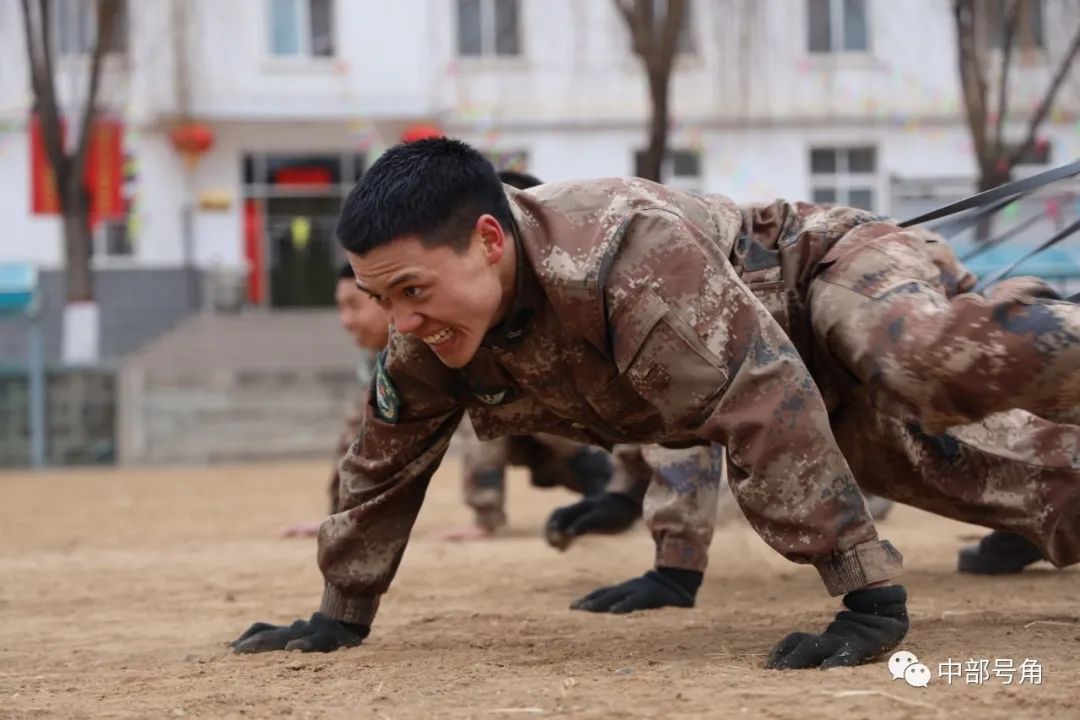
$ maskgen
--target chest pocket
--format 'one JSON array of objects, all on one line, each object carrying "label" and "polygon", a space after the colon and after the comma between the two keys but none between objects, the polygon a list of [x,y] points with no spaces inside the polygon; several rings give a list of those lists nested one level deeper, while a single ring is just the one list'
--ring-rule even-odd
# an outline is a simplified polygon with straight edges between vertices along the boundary
[{"label": "chest pocket", "polygon": [[616,325],[620,330],[613,339],[613,355],[619,370],[637,392],[658,411],[671,428],[685,429],[696,427],[727,384],[727,374],[722,362],[705,344],[694,329],[668,304],[646,286],[629,301]]}]

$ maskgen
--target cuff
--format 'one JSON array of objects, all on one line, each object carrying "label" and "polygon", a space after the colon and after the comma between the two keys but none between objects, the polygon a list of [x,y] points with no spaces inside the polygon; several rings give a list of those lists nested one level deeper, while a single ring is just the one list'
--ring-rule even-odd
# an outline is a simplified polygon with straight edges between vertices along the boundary
[{"label": "cuff", "polygon": [[370,626],[376,613],[381,595],[369,595],[353,596],[345,595],[341,590],[334,586],[326,583],[320,607],[320,612],[339,622]]},{"label": "cuff", "polygon": [[864,588],[871,584],[897,578],[902,572],[902,555],[886,540],[862,543],[842,552],[836,553],[823,560],[814,563],[830,595],[835,597]]},{"label": "cuff", "polygon": [[708,562],[708,542],[703,544],[682,538],[670,536],[664,536],[657,543],[655,564],[658,568],[662,567],[675,568],[704,572]]},{"label": "cuff", "polygon": [[493,532],[503,527],[507,524],[507,520],[505,512],[499,508],[475,508],[475,521],[477,525]]}]

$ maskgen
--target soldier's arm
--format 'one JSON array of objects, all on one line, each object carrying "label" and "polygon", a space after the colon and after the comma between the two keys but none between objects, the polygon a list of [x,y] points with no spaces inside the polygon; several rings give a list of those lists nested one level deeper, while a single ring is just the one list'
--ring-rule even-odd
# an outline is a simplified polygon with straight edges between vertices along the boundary
[{"label": "soldier's arm", "polygon": [[339,436],[334,456],[334,462],[328,487],[329,511],[331,515],[337,512],[339,503],[340,469],[341,462],[347,453],[354,440],[359,436],[366,406],[367,388],[364,394],[349,411],[345,418],[342,430]]},{"label": "soldier's arm", "polygon": [[659,209],[640,214],[628,225],[604,285],[615,362],[637,392],[663,415],[667,425],[728,448],[730,481],[737,500],[756,531],[775,549],[792,561],[813,564],[834,597],[895,578],[900,572],[901,556],[886,542],[879,541],[865,502],[833,437],[824,403],[805,365],[779,326],[742,283],[707,231]]},{"label": "soldier's arm", "polygon": [[321,610],[310,619],[283,628],[258,623],[232,645],[239,653],[286,649],[323,651],[361,642],[369,630],[381,596],[387,590],[397,570],[430,479],[442,459],[464,411],[449,391],[448,371],[426,350],[395,334],[370,386],[358,435],[341,462],[338,511],[325,520],[319,530],[317,559],[325,580]]}]

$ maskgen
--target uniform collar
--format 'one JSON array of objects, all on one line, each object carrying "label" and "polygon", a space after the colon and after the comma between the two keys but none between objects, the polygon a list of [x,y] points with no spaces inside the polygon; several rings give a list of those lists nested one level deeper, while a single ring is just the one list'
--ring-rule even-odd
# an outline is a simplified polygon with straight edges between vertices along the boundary
[{"label": "uniform collar", "polygon": [[[483,338],[481,345],[487,347],[510,348],[519,344],[524,338],[539,306],[543,296],[539,283],[527,259],[517,222],[512,219],[511,228],[515,248],[516,260],[515,282],[513,302],[505,320],[501,324],[490,329]],[[516,209],[511,198],[511,206]]]}]

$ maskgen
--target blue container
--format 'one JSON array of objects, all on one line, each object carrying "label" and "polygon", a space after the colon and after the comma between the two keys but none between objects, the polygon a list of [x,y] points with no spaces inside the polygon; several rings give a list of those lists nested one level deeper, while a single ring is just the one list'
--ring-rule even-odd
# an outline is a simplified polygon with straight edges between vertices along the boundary
[{"label": "blue container", "polygon": [[28,264],[0,264],[0,315],[25,314],[33,311],[36,298],[38,279],[36,266]]}]

